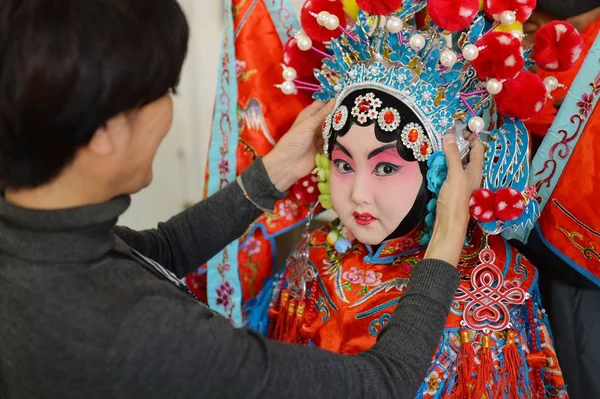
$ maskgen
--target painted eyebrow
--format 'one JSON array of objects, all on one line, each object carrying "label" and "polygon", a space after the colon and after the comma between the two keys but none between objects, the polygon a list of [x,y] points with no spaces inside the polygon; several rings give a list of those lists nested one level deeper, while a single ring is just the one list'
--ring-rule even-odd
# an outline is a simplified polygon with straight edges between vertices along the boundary
[{"label": "painted eyebrow", "polygon": [[395,149],[396,148],[396,144],[388,144],[371,151],[368,155],[368,159],[370,159],[379,154],[383,152],[393,148]]},{"label": "painted eyebrow", "polygon": [[338,142],[336,142],[335,145],[340,150],[346,155],[350,158],[353,159],[353,158],[349,151],[343,146]]}]

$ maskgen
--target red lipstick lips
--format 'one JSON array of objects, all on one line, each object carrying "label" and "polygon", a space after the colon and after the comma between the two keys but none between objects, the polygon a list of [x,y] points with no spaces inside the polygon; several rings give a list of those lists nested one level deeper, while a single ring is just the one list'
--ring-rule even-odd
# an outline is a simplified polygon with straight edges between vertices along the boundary
[{"label": "red lipstick lips", "polygon": [[379,220],[369,213],[362,213],[354,212],[353,215],[357,224],[364,226],[368,226],[377,220]]}]

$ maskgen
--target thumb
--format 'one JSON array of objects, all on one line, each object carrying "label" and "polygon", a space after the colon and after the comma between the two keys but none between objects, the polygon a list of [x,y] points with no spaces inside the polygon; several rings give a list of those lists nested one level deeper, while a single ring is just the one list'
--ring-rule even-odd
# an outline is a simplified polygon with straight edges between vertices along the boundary
[{"label": "thumb", "polygon": [[446,159],[448,170],[449,175],[456,173],[462,170],[462,166],[460,154],[456,140],[455,134],[451,133],[446,133],[443,139],[443,148]]}]

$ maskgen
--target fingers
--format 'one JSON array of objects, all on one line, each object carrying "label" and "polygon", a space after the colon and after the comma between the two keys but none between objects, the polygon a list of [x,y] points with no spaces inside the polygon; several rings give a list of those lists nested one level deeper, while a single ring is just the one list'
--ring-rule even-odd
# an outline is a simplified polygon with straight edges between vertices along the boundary
[{"label": "fingers", "polygon": [[484,159],[485,155],[485,150],[483,145],[479,139],[470,141],[471,147],[470,151],[469,162],[466,167],[465,170],[466,173],[473,190],[475,190],[480,187],[482,178],[483,164]]},{"label": "fingers", "polygon": [[313,103],[306,107],[303,111],[304,114],[308,117],[315,115],[324,107],[329,103],[327,103],[319,101],[314,101]]},{"label": "fingers", "polygon": [[456,171],[462,171],[462,166],[460,154],[456,141],[456,137],[453,133],[449,133],[444,136],[443,141],[443,150],[445,155],[448,168],[448,174],[458,173]]},{"label": "fingers", "polygon": [[307,123],[311,123],[310,129],[315,129],[320,128],[323,122],[332,111],[335,103],[333,100],[327,103],[320,103],[324,105],[319,108],[316,112],[307,118]]}]

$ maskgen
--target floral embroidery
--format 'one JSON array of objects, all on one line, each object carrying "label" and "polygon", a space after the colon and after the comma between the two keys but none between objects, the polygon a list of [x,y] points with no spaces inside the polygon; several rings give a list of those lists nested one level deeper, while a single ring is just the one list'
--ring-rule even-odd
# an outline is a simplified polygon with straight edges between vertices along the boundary
[{"label": "floral embroidery", "polygon": [[261,247],[261,242],[257,240],[253,237],[250,237],[243,246],[242,249],[246,251],[250,257],[257,254],[260,253]]},{"label": "floral embroidery", "polygon": [[224,281],[217,289],[217,298],[216,303],[222,307],[227,310],[234,304],[231,302],[231,296],[233,295],[234,291],[229,282],[230,281]]},{"label": "floral embroidery", "polygon": [[594,97],[592,94],[584,93],[581,98],[581,100],[577,102],[577,106],[579,107],[580,111],[580,112],[584,117],[588,117],[592,109],[592,105],[593,103]]},{"label": "floral embroidery", "polygon": [[382,273],[371,271],[373,270],[368,270],[364,279],[364,283],[365,285],[374,286],[381,284]]},{"label": "floral embroidery", "polygon": [[434,372],[430,373],[426,381],[427,383],[427,394],[429,395],[433,395],[437,393],[440,387],[441,383],[441,379],[438,375],[438,373],[434,371]]},{"label": "floral embroidery", "polygon": [[229,163],[227,159],[223,158],[219,164],[218,166],[220,175],[222,176],[226,176],[228,175],[230,170],[229,167]]},{"label": "floral embroidery", "polygon": [[291,201],[291,200],[287,199],[286,200],[280,203],[279,205],[279,209],[281,216],[285,217],[288,220],[292,220],[298,215],[299,209],[298,204]]},{"label": "floral embroidery", "polygon": [[343,279],[351,283],[351,284],[364,285],[364,281],[365,277],[364,274],[364,270],[359,270],[355,267],[352,267],[350,270],[343,273]]}]

